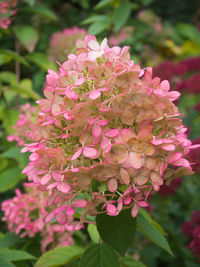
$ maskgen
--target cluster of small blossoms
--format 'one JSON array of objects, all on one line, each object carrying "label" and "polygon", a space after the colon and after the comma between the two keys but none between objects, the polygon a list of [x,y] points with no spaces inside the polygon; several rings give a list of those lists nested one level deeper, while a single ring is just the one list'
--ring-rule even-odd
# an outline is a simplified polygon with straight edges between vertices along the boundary
[{"label": "cluster of small blossoms", "polygon": [[12,127],[14,132],[14,134],[10,135],[7,136],[7,139],[9,142],[16,141],[19,146],[23,146],[25,143],[30,141],[34,139],[34,137],[32,134],[34,133],[35,123],[37,115],[37,109],[36,107],[32,107],[28,102],[20,107],[20,113],[19,118],[16,124]]},{"label": "cluster of small blossoms", "polygon": [[182,226],[182,232],[190,239],[190,243],[187,246],[188,249],[192,250],[193,253],[198,260],[200,260],[200,211],[194,211],[192,214],[191,219],[190,221],[186,221]]},{"label": "cluster of small blossoms", "polygon": [[43,252],[46,250],[47,246],[54,247],[61,246],[65,246],[72,245],[74,241],[72,235],[74,231],[80,229],[80,223],[73,221],[73,216],[69,217],[68,223],[64,225],[61,225],[57,223],[45,224],[44,219],[48,213],[48,208],[46,204],[46,198],[43,192],[37,192],[36,186],[30,183],[24,184],[24,185],[28,192],[23,194],[19,189],[16,189],[16,195],[13,199],[9,199],[2,202],[2,206],[1,207],[4,214],[2,221],[6,221],[11,232],[13,232],[18,235],[22,238],[26,236],[33,237],[38,233],[41,233],[41,248]]},{"label": "cluster of small blossoms", "polygon": [[54,33],[51,38],[50,42],[50,46],[48,52],[50,60],[56,62],[54,61],[64,62],[66,59],[68,54],[72,53],[75,47],[75,43],[77,39],[84,39],[84,38],[87,34],[86,30],[85,29],[81,29],[75,26],[72,28],[67,28],[62,31]]},{"label": "cluster of small blossoms", "polygon": [[70,54],[67,60],[61,65],[58,74],[50,69],[46,79],[46,86],[44,90],[45,98],[38,101],[38,115],[33,132],[34,142],[26,144],[22,152],[31,151],[30,161],[23,171],[28,177],[29,181],[37,185],[37,189],[49,193],[47,204],[51,211],[46,218],[47,223],[55,217],[59,223],[64,224],[68,222],[68,216],[72,216],[75,212],[75,207],[79,207],[81,223],[88,220],[87,215],[94,216],[99,212],[105,212],[111,216],[117,216],[123,208],[131,208],[132,217],[136,217],[140,207],[148,207],[148,198],[154,191],[158,191],[165,180],[180,177],[183,173],[188,174],[192,173],[189,161],[185,158],[191,149],[200,145],[192,145],[186,134],[187,129],[183,126],[178,109],[173,102],[179,97],[180,93],[175,91],[169,91],[170,87],[168,81],[162,81],[157,77],[152,79],[152,68],[142,69],[131,60],[127,47],[109,47],[105,38],[100,45],[94,36],[90,35],[76,42],[77,48],[74,54]]},{"label": "cluster of small blossoms", "polygon": [[17,4],[17,0],[10,0],[6,1],[4,0],[0,0],[0,28],[7,29],[8,27],[11,23],[11,19],[10,17],[16,13],[16,9],[15,9]]}]

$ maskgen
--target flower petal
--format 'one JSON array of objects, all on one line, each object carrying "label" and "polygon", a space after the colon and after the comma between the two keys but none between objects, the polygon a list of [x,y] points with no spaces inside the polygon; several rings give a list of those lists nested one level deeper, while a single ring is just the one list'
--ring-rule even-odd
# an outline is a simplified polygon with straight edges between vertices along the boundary
[{"label": "flower petal", "polygon": [[98,154],[97,150],[95,148],[89,147],[84,147],[83,150],[83,155],[86,157],[91,158],[95,158]]}]

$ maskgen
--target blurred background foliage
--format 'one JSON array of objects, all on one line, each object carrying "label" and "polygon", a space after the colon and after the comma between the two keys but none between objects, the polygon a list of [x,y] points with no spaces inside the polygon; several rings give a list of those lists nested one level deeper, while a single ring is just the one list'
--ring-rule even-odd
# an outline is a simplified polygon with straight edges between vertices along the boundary
[{"label": "blurred background foliage", "polygon": [[[169,79],[173,89],[179,90],[182,95],[178,104],[191,139],[195,142],[200,135],[200,22],[200,2],[196,0],[170,0],[166,1],[152,0],[103,0],[99,1],[91,0],[56,0],[25,0],[17,2],[16,13],[12,17],[12,21],[7,29],[0,28],[0,125],[0,201],[13,197],[15,187],[22,188],[22,181],[25,181],[25,176],[21,174],[21,170],[25,167],[28,161],[28,156],[20,153],[21,148],[16,146],[16,142],[8,142],[6,137],[15,131],[13,127],[18,118],[20,105],[28,102],[32,104],[42,96],[42,91],[45,81],[45,76],[48,69],[58,69],[59,65],[51,60],[49,53],[50,42],[52,34],[59,32],[66,28],[78,27],[83,28],[90,34],[95,34],[100,42],[106,36],[110,45],[126,45],[130,46],[132,58],[144,67],[153,66],[155,75],[157,75],[162,79]],[[195,163],[194,168],[197,173],[189,177],[182,177],[178,184],[164,187],[163,193],[152,196],[150,214],[163,228],[171,245],[174,254],[174,258],[138,233],[129,251],[129,255],[134,255],[135,259],[141,260],[147,266],[180,266],[191,267],[200,266],[196,258],[186,247],[190,240],[184,236],[181,230],[182,224],[189,219],[194,210],[200,210],[200,176],[200,151],[198,148],[193,154],[189,155],[190,160]],[[39,244],[40,236],[22,239],[6,230],[6,225],[1,221],[0,248],[23,249],[37,257],[41,255]],[[77,231],[75,235],[75,245],[85,246],[97,238],[91,228],[88,236],[86,230]],[[16,266],[31,266],[34,259],[27,255],[23,255],[14,261]],[[121,266],[143,266],[141,265],[128,265],[128,261]],[[72,53],[74,49],[74,43],[70,44]],[[77,262],[68,266],[77,266]],[[1,264],[1,254],[0,257],[0,266],[6,266]]]}]

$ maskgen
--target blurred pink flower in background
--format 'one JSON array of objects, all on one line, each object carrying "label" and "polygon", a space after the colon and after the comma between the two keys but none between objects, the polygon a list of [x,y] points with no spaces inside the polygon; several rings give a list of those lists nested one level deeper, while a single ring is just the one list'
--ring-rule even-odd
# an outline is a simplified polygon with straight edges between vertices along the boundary
[{"label": "blurred pink flower in background", "polygon": [[0,28],[7,29],[8,27],[11,23],[11,19],[10,17],[16,13],[16,9],[15,9],[17,4],[17,0],[10,0],[6,1],[4,0],[0,0]]},{"label": "blurred pink flower in background", "polygon": [[77,39],[85,39],[83,38],[87,35],[87,31],[85,29],[81,29],[75,26],[72,28],[67,28],[59,32],[54,33],[51,37],[50,42],[50,44],[48,52],[50,60],[56,62],[54,61],[58,61],[62,63],[67,59],[67,55],[71,53],[72,53],[75,48],[75,44]]}]

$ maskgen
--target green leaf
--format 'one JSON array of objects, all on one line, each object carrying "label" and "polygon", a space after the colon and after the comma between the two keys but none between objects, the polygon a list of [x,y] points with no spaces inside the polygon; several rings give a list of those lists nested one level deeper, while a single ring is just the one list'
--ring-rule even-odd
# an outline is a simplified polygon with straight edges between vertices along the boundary
[{"label": "green leaf", "polygon": [[20,83],[14,84],[8,87],[8,89],[9,89],[16,92],[21,96],[25,98],[29,97],[30,98],[34,100],[36,100],[40,98],[40,97],[37,93],[32,90],[32,81],[29,79],[23,79]]},{"label": "green leaf", "polygon": [[15,265],[7,260],[3,259],[0,258],[0,266],[5,267],[15,267]]},{"label": "green leaf", "polygon": [[88,30],[89,34],[97,35],[98,34],[104,31],[108,26],[109,21],[108,18],[106,19],[99,20],[94,23],[91,25],[90,26]]},{"label": "green leaf", "polygon": [[91,246],[87,249],[86,250],[81,259],[79,265],[79,267],[112,267],[110,266],[116,267],[120,267],[120,265],[116,254],[112,248],[111,248],[107,245],[103,243],[104,244],[95,244]]},{"label": "green leaf", "polygon": [[137,224],[140,231],[144,234],[151,240],[156,244],[165,250],[171,255],[173,256],[173,254],[169,245],[168,242],[164,236],[152,222],[148,219],[140,212],[137,217]]},{"label": "green leaf", "polygon": [[3,125],[7,131],[7,132],[11,134],[12,133],[14,132],[14,129],[11,127],[15,124],[19,117],[19,112],[17,110],[13,109],[7,109],[6,107],[0,106],[0,119],[2,120],[3,124]]},{"label": "green leaf", "polygon": [[11,247],[17,243],[21,240],[19,236],[13,233],[9,232],[7,232],[4,236],[0,243],[0,248],[6,248]]},{"label": "green leaf", "polygon": [[114,0],[103,0],[101,1],[96,5],[94,9],[97,10],[111,5],[116,1]]},{"label": "green leaf", "polygon": [[57,21],[58,19],[55,13],[50,9],[43,5],[36,5],[32,7],[29,7],[23,8],[23,12],[24,11],[37,14],[43,17],[53,21]]},{"label": "green leaf", "polygon": [[45,54],[38,52],[37,52],[30,54],[26,55],[26,58],[30,61],[37,65],[41,68],[46,71],[48,71],[48,69],[50,69],[57,70],[56,65],[49,61],[48,56]]},{"label": "green leaf", "polygon": [[97,226],[93,224],[89,224],[87,228],[89,235],[91,239],[94,243],[99,243],[100,238],[99,234],[97,230]]},{"label": "green leaf", "polygon": [[195,26],[191,24],[183,23],[178,23],[177,28],[178,32],[185,38],[189,40],[191,40],[195,43],[196,43],[200,44],[200,34]]},{"label": "green leaf", "polygon": [[127,21],[131,13],[131,4],[128,2],[124,2],[122,1],[119,6],[115,9],[114,14],[113,20],[114,26],[116,31],[119,31],[124,24],[125,26],[125,24]]},{"label": "green leaf", "polygon": [[131,244],[133,240],[136,230],[136,219],[132,218],[130,210],[128,209],[129,210],[125,210],[121,211],[119,215],[115,216],[110,216],[104,213],[102,214],[98,214],[96,218],[97,226],[100,235],[104,242],[105,242],[113,248],[123,256]]},{"label": "green leaf", "polygon": [[4,192],[10,189],[11,189],[17,185],[20,180],[20,176],[21,172],[20,168],[16,167],[13,167],[1,173],[0,174],[0,193]]},{"label": "green leaf", "polygon": [[16,84],[17,82],[16,74],[12,72],[6,71],[4,71],[0,73],[0,81],[4,83],[11,84]]},{"label": "green leaf", "polygon": [[0,49],[0,54],[6,55],[6,56],[10,57],[11,60],[16,60],[23,64],[23,65],[28,66],[28,62],[21,56],[15,52],[11,50],[5,49]]},{"label": "green leaf", "polygon": [[29,3],[29,6],[33,6],[35,4],[35,0],[24,0],[24,3],[25,1],[28,5]]},{"label": "green leaf", "polygon": [[145,265],[141,262],[136,260],[133,258],[126,256],[128,257],[124,257],[123,259],[120,259],[121,267],[144,267],[147,265]]},{"label": "green leaf", "polygon": [[25,26],[19,25],[21,26],[16,26],[14,27],[14,31],[16,36],[20,42],[30,53],[34,51],[36,45],[39,39],[39,35],[38,33],[33,27],[29,26]]},{"label": "green leaf", "polygon": [[75,246],[69,246],[67,247],[59,247],[49,251],[43,254],[38,260],[34,266],[35,267],[48,267],[61,266],[70,262],[78,258],[82,255],[84,250],[82,248]]},{"label": "green leaf", "polygon": [[13,147],[0,154],[1,161],[6,160],[3,158],[9,159],[13,159],[17,160],[20,164],[20,168],[24,168],[27,163],[28,165],[28,157],[27,153],[20,153],[21,147]]},{"label": "green leaf", "polygon": [[25,251],[20,250],[8,249],[1,249],[0,252],[0,258],[3,259],[10,261],[28,260],[36,259],[35,258],[35,257]]},{"label": "green leaf", "polygon": [[93,15],[95,16],[90,16],[90,17],[84,20],[83,20],[81,24],[83,25],[93,23],[100,21],[108,21],[108,17],[105,15]]}]

